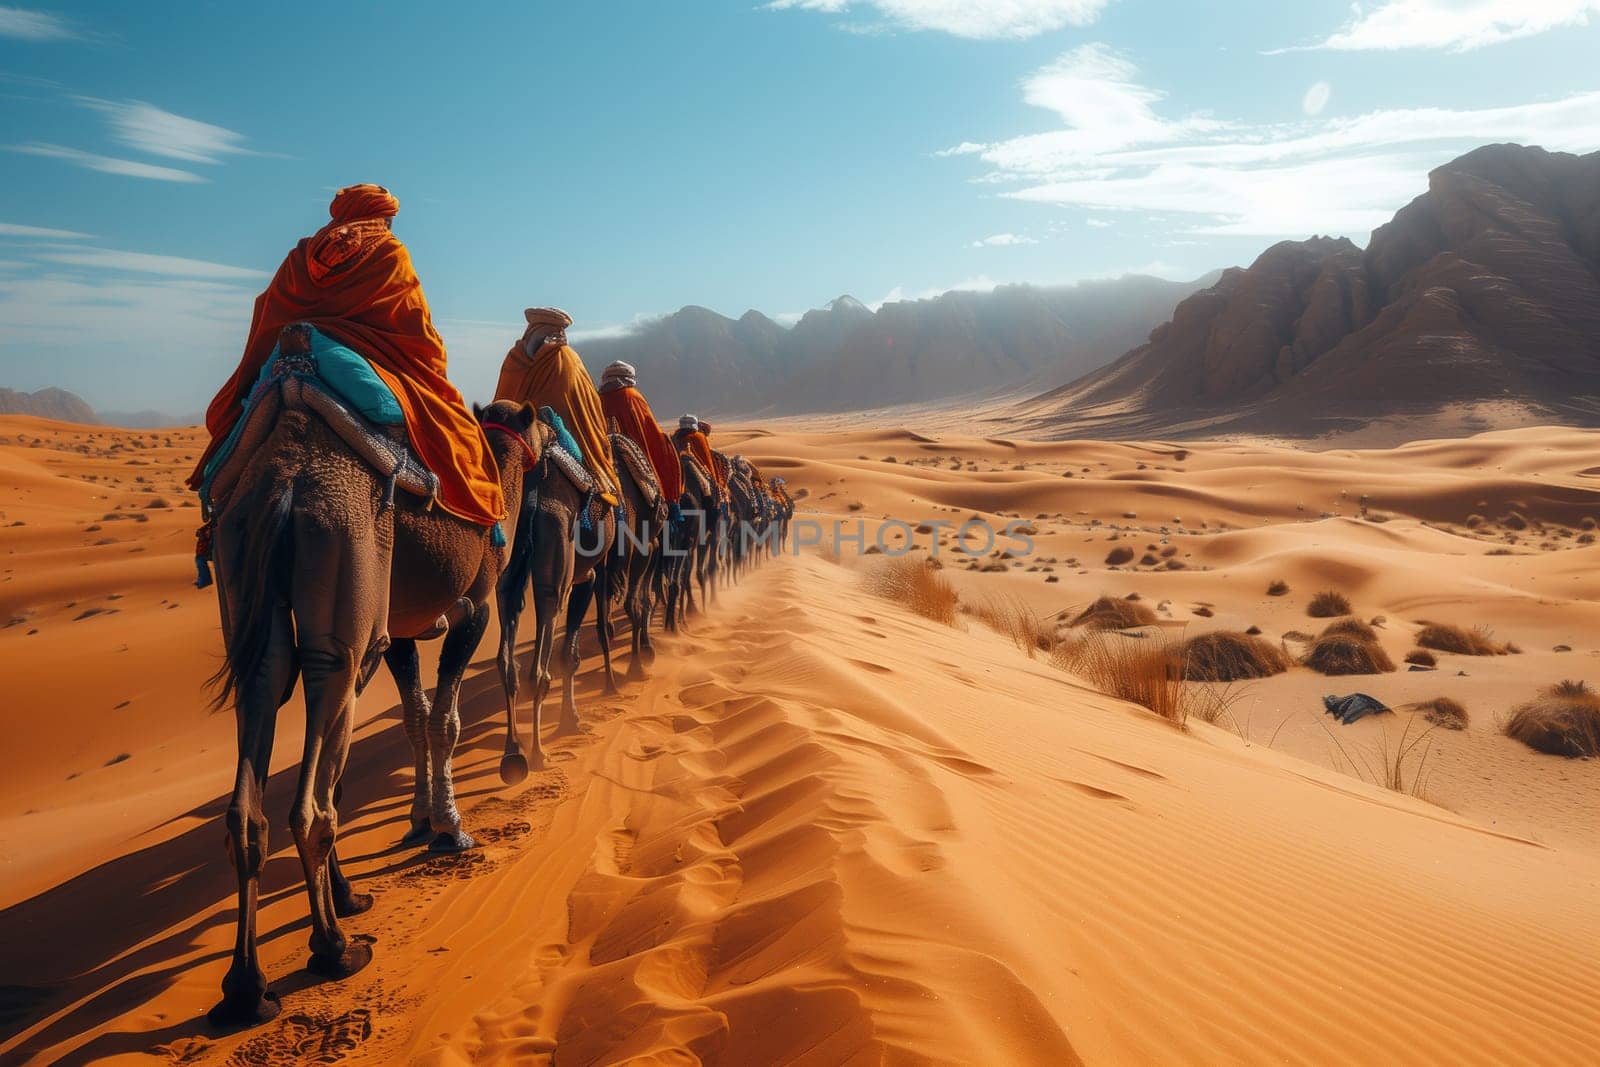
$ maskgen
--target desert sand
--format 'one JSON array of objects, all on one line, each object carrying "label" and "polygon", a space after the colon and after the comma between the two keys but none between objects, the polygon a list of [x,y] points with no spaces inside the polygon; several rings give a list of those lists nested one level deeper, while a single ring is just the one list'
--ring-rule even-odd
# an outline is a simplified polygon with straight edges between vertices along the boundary
[{"label": "desert sand", "polygon": [[[1542,686],[1568,677],[1600,684],[1600,552],[1583,521],[1600,515],[1600,432],[1530,428],[1375,451],[1310,451],[1266,443],[1053,443],[832,425],[718,430],[716,441],[805,491],[798,518],[864,524],[869,545],[882,520],[1028,522],[1035,554],[968,567],[946,544],[940,558],[967,606],[1006,601],[1064,621],[1097,596],[1137,594],[1171,636],[1253,626],[1294,653],[1314,592],[1341,591],[1398,663],[1423,619],[1490,628],[1520,655],[1439,657],[1438,670],[1328,679],[1304,668],[1232,687],[1226,716],[1179,726],[1109,696],[967,614],[943,626],[865,591],[882,558],[811,549],[764,564],[661,648],[649,680],[603,698],[588,658],[579,693],[586,734],[554,745],[555,769],[509,789],[499,783],[500,699],[489,634],[466,680],[457,775],[466,822],[484,846],[456,857],[400,851],[411,771],[396,698],[383,672],[364,695],[345,788],[341,855],[376,907],[347,926],[375,942],[375,963],[341,984],[305,973],[306,903],[284,818],[301,741],[297,701],[283,710],[267,803],[274,847],[262,884],[263,963],[284,1000],[281,1018],[257,1030],[217,1034],[204,1024],[233,941],[233,885],[219,822],[233,768],[232,714],[210,712],[202,685],[221,655],[213,597],[192,587],[194,510],[180,487],[200,431],[122,431],[0,418],[0,654],[7,696],[0,787],[0,1059],[7,1061],[355,1062],[1066,1063],[1586,1063],[1600,1034],[1600,763],[1537,754],[1497,732],[1496,719]],[[1422,795],[1375,784],[1361,762],[1400,734],[1405,712],[1341,726],[1321,713],[1321,695],[1361,691],[1394,706],[1451,695],[1471,712],[1466,731],[1435,731]],[[1128,565],[1104,562],[1117,546],[1136,550]]]}]

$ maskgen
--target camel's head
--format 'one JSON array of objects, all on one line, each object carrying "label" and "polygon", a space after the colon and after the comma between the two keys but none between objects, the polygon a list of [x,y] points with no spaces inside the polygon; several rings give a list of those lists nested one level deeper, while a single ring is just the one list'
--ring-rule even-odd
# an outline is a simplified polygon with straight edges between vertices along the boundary
[{"label": "camel's head", "polygon": [[524,457],[526,470],[535,467],[542,455],[545,436],[533,405],[506,400],[497,400],[487,406],[474,403],[473,413],[485,431],[492,452],[503,471],[510,454],[519,453]]}]

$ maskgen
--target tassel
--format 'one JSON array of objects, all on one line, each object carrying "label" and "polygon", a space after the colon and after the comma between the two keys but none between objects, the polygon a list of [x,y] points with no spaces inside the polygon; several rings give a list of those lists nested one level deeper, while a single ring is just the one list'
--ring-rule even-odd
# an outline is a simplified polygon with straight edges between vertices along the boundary
[{"label": "tassel", "polygon": [[491,532],[491,546],[497,548],[502,548],[506,546],[507,540],[502,524],[498,521],[493,524]]},{"label": "tassel", "polygon": [[202,590],[210,586],[213,580],[208,560],[205,556],[195,555],[196,575],[195,587]]}]

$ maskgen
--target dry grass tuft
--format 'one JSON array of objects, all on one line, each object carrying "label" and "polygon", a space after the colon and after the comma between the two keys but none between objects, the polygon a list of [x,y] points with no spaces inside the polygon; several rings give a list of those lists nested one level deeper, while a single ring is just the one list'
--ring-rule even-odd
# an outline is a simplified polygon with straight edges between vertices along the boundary
[{"label": "dry grass tuft", "polygon": [[1417,708],[1431,724],[1445,729],[1458,730],[1466,729],[1470,718],[1464,706],[1452,698],[1442,696],[1419,704]]},{"label": "dry grass tuft", "polygon": [[1534,699],[1516,708],[1502,726],[1503,733],[1540,752],[1572,758],[1600,756],[1600,697],[1583,682],[1568,680],[1546,688]]},{"label": "dry grass tuft", "polygon": [[1331,618],[1351,614],[1352,606],[1345,596],[1333,590],[1326,590],[1316,594],[1307,605],[1307,615],[1314,618]]},{"label": "dry grass tuft", "polygon": [[1461,627],[1424,621],[1415,639],[1418,646],[1448,653],[1477,656],[1504,655],[1513,651],[1513,646],[1493,641],[1491,631],[1483,627],[1467,630]]},{"label": "dry grass tuft", "polygon": [[1203,686],[1185,686],[1173,645],[1161,638],[1132,638],[1110,633],[1092,635],[1077,642],[1058,646],[1052,656],[1052,664],[1079,675],[1094,688],[1109,695],[1141,706],[1181,728],[1191,715],[1211,723],[1227,711],[1228,695]]},{"label": "dry grass tuft", "polygon": [[1362,640],[1348,634],[1331,634],[1317,638],[1301,659],[1302,664],[1325,675],[1358,675],[1386,673],[1395,671],[1395,664],[1378,643]]},{"label": "dry grass tuft", "polygon": [[1134,559],[1135,553],[1133,549],[1127,546],[1118,546],[1110,551],[1106,557],[1105,561],[1108,566],[1118,566],[1126,564]]},{"label": "dry grass tuft", "polygon": [[922,616],[946,625],[955,625],[959,597],[953,585],[930,562],[907,556],[886,561],[867,576],[867,588],[872,593],[898,603]]},{"label": "dry grass tuft", "polygon": [[1397,741],[1392,744],[1388,724],[1383,727],[1380,747],[1374,754],[1379,758],[1376,768],[1358,748],[1356,755],[1360,761],[1351,757],[1351,753],[1324,724],[1323,728],[1353,772],[1359,777],[1390,790],[1424,799],[1428,777],[1427,767],[1433,744],[1431,736],[1436,726],[1431,725],[1413,734],[1416,719],[1414,714],[1409,717]]},{"label": "dry grass tuft", "polygon": [[1421,648],[1416,648],[1407,653],[1404,659],[1405,663],[1432,668],[1438,665],[1436,658],[1431,652]]},{"label": "dry grass tuft", "polygon": [[971,614],[997,632],[1010,638],[1032,658],[1038,651],[1051,652],[1059,642],[1054,624],[1038,614],[1021,597],[1013,596],[991,597],[969,607]]},{"label": "dry grass tuft", "polygon": [[1101,596],[1070,622],[1073,627],[1085,626],[1095,630],[1115,630],[1150,625],[1156,623],[1156,614],[1152,609],[1138,602]]},{"label": "dry grass tuft", "polygon": [[1218,631],[1197,636],[1183,643],[1178,650],[1177,657],[1182,666],[1182,677],[1188,681],[1229,682],[1267,677],[1282,673],[1293,665],[1293,660],[1285,651],[1260,638],[1233,631]]},{"label": "dry grass tuft", "polygon": [[1345,618],[1334,622],[1328,625],[1319,636],[1324,637],[1341,634],[1353,637],[1366,642],[1375,642],[1379,639],[1376,631],[1371,625],[1354,618]]},{"label": "dry grass tuft", "polygon": [[1269,584],[1266,592],[1268,596],[1277,597],[1287,595],[1290,591],[1290,587],[1287,582],[1280,580],[1275,580]]}]

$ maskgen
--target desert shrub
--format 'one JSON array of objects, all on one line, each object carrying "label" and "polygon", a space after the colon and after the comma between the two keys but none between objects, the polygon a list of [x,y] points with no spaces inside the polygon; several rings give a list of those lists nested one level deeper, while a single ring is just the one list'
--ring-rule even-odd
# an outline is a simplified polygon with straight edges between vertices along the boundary
[{"label": "desert shrub", "polygon": [[1465,524],[1469,529],[1476,529],[1482,526],[1487,521],[1484,516],[1477,514],[1472,514],[1467,517]]},{"label": "desert shrub", "polygon": [[1600,755],[1600,697],[1582,681],[1564,681],[1545,689],[1534,699],[1516,708],[1502,726],[1504,733],[1540,752],[1568,757],[1592,757]]},{"label": "desert shrub", "polygon": [[1269,585],[1266,591],[1268,596],[1277,597],[1287,595],[1290,591],[1290,586],[1284,580],[1274,580]]},{"label": "desert shrub", "polygon": [[1182,644],[1177,652],[1183,678],[1190,681],[1227,682],[1268,677],[1288,670],[1294,662],[1285,651],[1260,638],[1233,631],[1217,631],[1192,638]]},{"label": "desert shrub", "polygon": [[1111,696],[1140,705],[1162,718],[1181,726],[1185,723],[1195,703],[1181,679],[1170,644],[1159,638],[1136,639],[1110,634],[1098,634],[1072,644],[1059,646],[1052,658],[1053,663],[1080,676],[1094,688]]},{"label": "desert shrub", "polygon": [[1442,696],[1419,704],[1416,709],[1421,711],[1428,722],[1441,728],[1453,730],[1465,730],[1469,721],[1469,716],[1464,706],[1454,699]]},{"label": "desert shrub", "polygon": [[1427,667],[1434,667],[1438,664],[1436,658],[1431,652],[1421,648],[1415,648],[1406,654],[1404,661],[1409,664]]},{"label": "desert shrub", "polygon": [[1106,565],[1117,566],[1123,565],[1133,560],[1135,553],[1131,547],[1125,546],[1119,546],[1110,550],[1105,559]]},{"label": "desert shrub", "polygon": [[1214,616],[1215,612],[1210,606],[1204,605],[1198,605],[1191,611],[1195,616],[1205,618],[1210,618]]},{"label": "desert shrub", "polygon": [[972,605],[969,609],[974,616],[999,633],[1008,637],[1032,658],[1037,651],[1051,652],[1058,643],[1054,624],[1042,617],[1018,596],[1003,597],[992,597]]},{"label": "desert shrub", "polygon": [[1505,528],[1519,531],[1526,530],[1529,525],[1528,519],[1518,511],[1513,510],[1500,518],[1499,523]]},{"label": "desert shrub", "polygon": [[1069,624],[1074,627],[1083,626],[1097,630],[1108,630],[1123,629],[1154,624],[1156,620],[1155,612],[1144,604],[1129,600],[1102,596],[1076,616]]},{"label": "desert shrub", "polygon": [[1393,662],[1384,650],[1374,642],[1364,641],[1348,634],[1334,634],[1317,638],[1300,660],[1304,665],[1325,675],[1356,675],[1386,673],[1396,670]]},{"label": "desert shrub", "polygon": [[1363,641],[1374,642],[1379,639],[1375,629],[1369,624],[1354,618],[1344,618],[1329,624],[1319,636],[1324,637],[1339,634],[1351,636]]},{"label": "desert shrub", "polygon": [[1595,530],[1600,524],[1594,516],[1585,516],[1580,522],[1581,529],[1588,531]]},{"label": "desert shrub", "polygon": [[900,557],[885,562],[868,574],[867,585],[870,592],[900,604],[922,616],[947,625],[955,624],[959,597],[951,583],[926,561],[910,557]]},{"label": "desert shrub", "polygon": [[1480,627],[1468,630],[1458,626],[1424,621],[1415,639],[1418,646],[1448,653],[1478,656],[1503,655],[1511,652],[1511,646],[1495,642],[1487,629]]},{"label": "desert shrub", "polygon": [[1353,611],[1350,602],[1344,595],[1332,590],[1326,590],[1316,594],[1307,605],[1307,615],[1316,618],[1329,618],[1348,615]]}]

